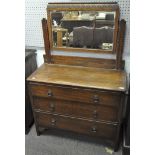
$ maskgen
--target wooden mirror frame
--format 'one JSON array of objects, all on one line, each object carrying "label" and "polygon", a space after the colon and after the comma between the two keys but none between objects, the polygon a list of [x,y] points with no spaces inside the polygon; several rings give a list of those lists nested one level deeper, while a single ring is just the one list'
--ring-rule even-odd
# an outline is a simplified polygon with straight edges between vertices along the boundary
[{"label": "wooden mirror frame", "polygon": [[[47,8],[47,19],[48,29],[49,33],[50,51],[54,50],[59,51],[71,51],[86,52],[103,53],[115,54],[117,49],[117,39],[118,35],[119,17],[120,13],[118,4],[116,3],[98,3],[94,2],[96,3],[48,3]],[[109,50],[97,49],[86,49],[82,48],[64,47],[53,47],[52,29],[52,20],[51,11],[103,11],[112,12],[110,11],[116,12],[115,19],[115,23],[114,21],[115,26],[113,38],[113,50]]]}]

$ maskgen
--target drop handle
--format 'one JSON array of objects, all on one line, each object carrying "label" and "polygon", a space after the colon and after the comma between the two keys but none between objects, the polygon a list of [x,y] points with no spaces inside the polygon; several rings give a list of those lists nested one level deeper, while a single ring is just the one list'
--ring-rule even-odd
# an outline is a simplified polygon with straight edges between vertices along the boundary
[{"label": "drop handle", "polygon": [[49,89],[47,94],[49,97],[53,96],[51,89],[50,91]]},{"label": "drop handle", "polygon": [[96,133],[97,131],[96,127],[92,127],[91,130],[92,132]]},{"label": "drop handle", "polygon": [[51,123],[53,126],[56,125],[56,120],[54,119],[52,119]]}]

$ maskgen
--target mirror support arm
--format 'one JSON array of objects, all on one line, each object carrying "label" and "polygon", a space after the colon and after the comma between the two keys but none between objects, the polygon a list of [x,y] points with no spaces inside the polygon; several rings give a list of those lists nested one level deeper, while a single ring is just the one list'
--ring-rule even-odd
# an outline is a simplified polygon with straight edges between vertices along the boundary
[{"label": "mirror support arm", "polygon": [[124,43],[125,33],[126,25],[126,21],[123,19],[122,19],[119,24],[119,31],[118,38],[117,49],[116,53],[117,51],[116,56],[116,69],[121,70],[122,68],[122,59],[123,55]]},{"label": "mirror support arm", "polygon": [[47,21],[44,17],[42,20],[42,24],[43,36],[44,40],[45,54],[46,55],[44,61],[47,63],[51,63],[50,47],[49,37],[49,33],[48,28]]}]

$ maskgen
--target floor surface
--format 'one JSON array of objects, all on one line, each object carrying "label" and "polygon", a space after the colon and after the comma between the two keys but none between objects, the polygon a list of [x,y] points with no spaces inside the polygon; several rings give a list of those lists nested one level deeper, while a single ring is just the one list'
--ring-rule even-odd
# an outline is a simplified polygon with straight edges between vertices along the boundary
[{"label": "floor surface", "polygon": [[[28,135],[25,136],[25,151],[26,151],[25,155],[110,155],[110,153],[107,153],[104,145],[95,141],[92,141],[92,138],[87,137],[79,135],[75,135],[75,134],[62,131],[45,131],[39,136],[37,136],[35,128],[35,126],[33,125]],[[117,152],[113,152],[112,155],[121,155],[122,153],[121,149]]]}]

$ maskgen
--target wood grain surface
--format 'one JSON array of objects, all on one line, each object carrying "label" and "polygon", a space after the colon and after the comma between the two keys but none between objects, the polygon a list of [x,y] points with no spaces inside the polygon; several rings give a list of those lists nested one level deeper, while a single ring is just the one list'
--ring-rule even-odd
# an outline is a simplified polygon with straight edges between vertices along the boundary
[{"label": "wood grain surface", "polygon": [[53,84],[59,84],[64,85],[77,86],[91,88],[103,89],[107,90],[120,91],[125,91],[126,89],[126,75],[124,71],[112,70],[108,70],[100,68],[86,67],[74,66],[49,64],[44,63],[41,67],[36,70],[27,80],[33,82],[39,82]]}]

